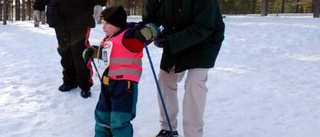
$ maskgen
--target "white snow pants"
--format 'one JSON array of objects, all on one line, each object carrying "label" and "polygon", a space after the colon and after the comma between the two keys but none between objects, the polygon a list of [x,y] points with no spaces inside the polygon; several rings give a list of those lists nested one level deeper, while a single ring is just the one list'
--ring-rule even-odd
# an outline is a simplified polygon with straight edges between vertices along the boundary
[{"label": "white snow pants", "polygon": [[[203,137],[203,131],[204,121],[203,123],[204,110],[206,102],[206,98],[208,90],[206,86],[207,76],[209,69],[198,68],[196,69],[190,69],[186,71],[180,73],[176,73],[172,72],[168,73],[166,71],[160,70],[159,77],[159,82],[163,97],[166,107],[172,128],[173,131],[177,130],[177,117],[179,110],[179,106],[177,94],[177,90],[178,84],[183,78],[186,72],[187,76],[185,80],[184,87],[185,93],[184,93],[182,110],[183,108],[183,125],[184,137]],[[169,127],[161,101],[158,95],[158,102],[160,110],[160,117],[161,129],[169,130]]]}]

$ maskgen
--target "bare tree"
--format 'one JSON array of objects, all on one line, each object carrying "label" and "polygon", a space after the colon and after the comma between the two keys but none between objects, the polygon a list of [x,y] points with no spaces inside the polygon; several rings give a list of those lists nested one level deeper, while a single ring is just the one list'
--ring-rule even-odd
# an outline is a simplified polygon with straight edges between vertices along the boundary
[{"label": "bare tree", "polygon": [[25,15],[26,11],[25,13],[25,7],[26,5],[25,0],[22,0],[22,9],[21,7],[22,13],[21,11],[22,17],[22,21],[25,21],[26,17],[26,13]]},{"label": "bare tree", "polygon": [[268,12],[268,5],[269,1],[267,0],[262,0],[262,5],[261,16],[267,16]]},{"label": "bare tree", "polygon": [[0,21],[4,20],[2,19],[3,17],[2,15],[3,11],[2,13],[3,9],[3,3],[2,2],[4,1],[0,0]]},{"label": "bare tree", "polygon": [[284,13],[285,9],[285,0],[282,0],[281,9],[281,13]]},{"label": "bare tree", "polygon": [[3,25],[6,25],[7,23],[7,19],[8,15],[7,17],[8,9],[8,1],[6,0],[4,0],[4,4],[3,2],[4,6],[3,10],[4,12],[3,17],[4,15],[3,20]]},{"label": "bare tree", "polygon": [[27,10],[28,20],[31,20],[32,12],[33,14],[32,9],[32,4],[31,0],[27,0],[27,4],[26,2],[27,6]]},{"label": "bare tree", "polygon": [[16,21],[20,20],[20,0],[15,0],[15,19]]},{"label": "bare tree", "polygon": [[313,0],[313,17],[315,18],[319,18],[320,16],[320,0]]}]

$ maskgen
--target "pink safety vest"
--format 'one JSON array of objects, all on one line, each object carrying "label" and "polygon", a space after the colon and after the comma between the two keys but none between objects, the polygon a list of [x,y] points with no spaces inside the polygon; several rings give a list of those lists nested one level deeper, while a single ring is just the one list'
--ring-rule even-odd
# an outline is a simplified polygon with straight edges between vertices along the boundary
[{"label": "pink safety vest", "polygon": [[122,44],[122,40],[126,30],[118,35],[109,39],[109,41],[111,41],[113,45],[110,57],[110,61],[109,68],[108,77],[115,80],[128,80],[132,81],[139,82],[142,72],[142,63],[143,51],[135,53],[130,51]]}]

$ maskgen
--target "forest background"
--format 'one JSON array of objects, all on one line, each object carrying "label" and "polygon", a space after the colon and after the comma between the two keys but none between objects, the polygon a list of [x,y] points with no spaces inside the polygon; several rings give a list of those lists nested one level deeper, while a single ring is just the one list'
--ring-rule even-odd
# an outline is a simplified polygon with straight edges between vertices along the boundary
[{"label": "forest background", "polygon": [[[220,8],[223,14],[261,14],[261,16],[266,16],[269,14],[294,13],[313,13],[313,18],[319,18],[320,14],[320,0],[218,0]],[[3,21],[4,26],[7,20],[23,20],[21,21],[28,20],[32,20],[32,15],[33,11],[32,6],[33,0],[0,0],[0,21]],[[144,6],[147,2],[147,0],[107,0],[106,6],[108,6],[116,4],[120,4],[124,6],[129,15],[142,15],[144,10]]]}]

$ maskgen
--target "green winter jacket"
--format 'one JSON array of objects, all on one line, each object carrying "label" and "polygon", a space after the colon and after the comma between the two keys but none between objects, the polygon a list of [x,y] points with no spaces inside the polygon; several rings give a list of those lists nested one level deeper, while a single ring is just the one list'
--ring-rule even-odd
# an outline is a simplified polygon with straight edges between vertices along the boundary
[{"label": "green winter jacket", "polygon": [[197,68],[210,68],[214,67],[215,62],[223,40],[224,40],[224,33],[225,27],[219,7],[219,6],[216,0],[148,0],[143,17],[143,21],[147,23],[151,22],[159,26],[163,26],[164,30],[163,31],[168,42],[168,46],[164,47],[161,61],[160,68],[168,72],[174,67],[176,73],[184,71],[188,69]]}]

